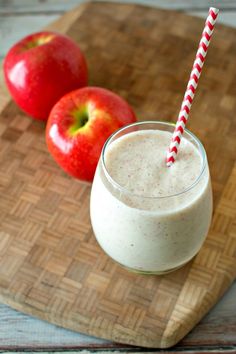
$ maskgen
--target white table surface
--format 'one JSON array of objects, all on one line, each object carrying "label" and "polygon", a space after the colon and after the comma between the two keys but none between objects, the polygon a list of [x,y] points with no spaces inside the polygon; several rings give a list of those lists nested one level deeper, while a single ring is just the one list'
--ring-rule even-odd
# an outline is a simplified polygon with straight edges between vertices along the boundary
[{"label": "white table surface", "polygon": [[[0,304],[0,352],[10,351],[15,352],[28,351],[32,352],[37,351],[51,351],[55,352],[59,350],[64,352],[69,351],[86,349],[91,351],[96,348],[115,349],[113,344],[103,340],[89,337],[84,335],[72,332],[20,313],[11,309],[7,306]],[[11,45],[24,36],[40,29],[59,17],[65,12],[82,2],[82,0],[0,0],[0,62]],[[236,315],[236,282],[221,301],[216,306],[187,337],[182,346],[180,345],[175,351],[196,351],[193,346],[201,338],[201,343],[206,343],[205,348],[199,348],[198,352],[204,352],[214,349],[214,342],[213,347],[209,347],[208,343],[211,343],[212,338],[218,338],[219,343],[222,343],[222,350],[225,352],[236,353],[236,322],[234,319]],[[219,21],[224,24],[236,27],[236,0],[209,1],[205,0],[132,0],[124,2],[129,2],[150,5],[168,9],[174,9],[205,18],[209,6],[214,6],[219,7],[221,11]],[[3,93],[5,89],[3,84],[0,80],[1,87],[0,94],[1,104],[3,104]],[[220,350],[218,346],[216,351]],[[116,350],[120,350],[118,346]]]}]

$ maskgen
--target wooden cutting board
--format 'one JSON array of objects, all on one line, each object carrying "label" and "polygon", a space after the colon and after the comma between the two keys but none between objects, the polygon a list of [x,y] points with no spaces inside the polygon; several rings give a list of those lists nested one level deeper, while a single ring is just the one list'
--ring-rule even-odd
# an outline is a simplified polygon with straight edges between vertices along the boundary
[{"label": "wooden cutting board", "polygon": [[[30,119],[10,101],[2,111],[0,118],[0,226],[0,300],[19,310],[73,330],[133,345],[164,348],[176,344],[208,312],[235,279],[236,273],[236,171],[235,161],[236,141],[236,79],[235,66],[236,44],[236,30],[217,25],[191,114],[188,126],[204,143],[209,159],[214,191],[214,216],[210,232],[202,249],[192,262],[176,272],[163,276],[143,276],[129,273],[110,260],[99,247],[92,233],[89,216],[90,185],[75,180],[64,174],[56,165],[46,150],[44,137],[44,124]],[[88,60],[91,85],[102,86],[115,91],[127,99],[134,108],[140,120],[176,120],[204,21],[179,13],[140,6],[102,3],[89,3],[67,14],[50,27],[65,32],[80,44]]]}]

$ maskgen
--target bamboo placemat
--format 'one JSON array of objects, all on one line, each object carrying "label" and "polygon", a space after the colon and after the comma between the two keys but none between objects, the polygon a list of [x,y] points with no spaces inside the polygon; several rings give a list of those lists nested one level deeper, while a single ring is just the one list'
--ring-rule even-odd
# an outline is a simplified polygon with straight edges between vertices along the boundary
[{"label": "bamboo placemat", "polygon": [[[48,153],[45,144],[43,123],[33,121],[21,112],[10,102],[2,111],[0,119],[0,283],[0,297],[2,301],[17,309],[65,327],[88,334],[130,344],[151,347],[168,347],[173,345],[189,332],[217,301],[236,277],[236,173],[235,160],[236,142],[235,135],[236,83],[235,64],[236,42],[236,30],[217,25],[202,77],[192,110],[188,127],[203,141],[208,155],[213,183],[215,209],[211,230],[203,247],[195,259],[183,268],[165,276],[142,276],[129,273],[108,259],[97,244],[92,232],[89,217],[89,202],[90,186],[66,176],[56,165]],[[52,28],[65,31],[80,44],[88,60],[91,85],[104,86],[120,94],[130,102],[140,119],[175,121],[181,102],[203,24],[203,20],[187,16],[183,14],[134,5],[99,3],[88,3],[82,7],[61,18]]]}]

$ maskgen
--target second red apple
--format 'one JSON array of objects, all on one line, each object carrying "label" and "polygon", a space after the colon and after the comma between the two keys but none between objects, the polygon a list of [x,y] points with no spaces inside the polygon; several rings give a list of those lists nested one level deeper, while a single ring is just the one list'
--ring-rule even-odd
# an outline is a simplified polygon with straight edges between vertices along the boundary
[{"label": "second red apple", "polygon": [[123,126],[137,121],[135,115],[132,109],[125,100],[116,94],[108,90],[96,87],[87,87],[72,92],[66,95],[53,107],[48,120],[46,130],[46,138],[48,149],[58,164],[68,173],[73,176],[82,180],[92,181],[102,148],[106,140],[114,131]]}]

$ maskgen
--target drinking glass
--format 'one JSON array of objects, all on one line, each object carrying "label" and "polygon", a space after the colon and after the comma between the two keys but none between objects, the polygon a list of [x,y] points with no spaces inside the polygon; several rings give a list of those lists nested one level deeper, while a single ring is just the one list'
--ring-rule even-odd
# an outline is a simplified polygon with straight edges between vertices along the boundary
[{"label": "drinking glass", "polygon": [[95,236],[102,249],[115,261],[129,270],[146,274],[163,274],[174,270],[182,266],[192,259],[200,249],[207,235],[212,215],[212,190],[206,153],[202,144],[196,136],[186,129],[183,136],[195,146],[201,157],[201,169],[199,175],[192,184],[186,181],[186,189],[179,193],[158,197],[153,197],[136,194],[118,184],[110,175],[106,165],[106,152],[110,145],[120,137],[135,131],[152,130],[167,131],[173,133],[175,125],[171,123],[156,121],[152,121],[135,123],[122,128],[109,137],[103,148],[92,185],[90,208],[91,221]]}]

